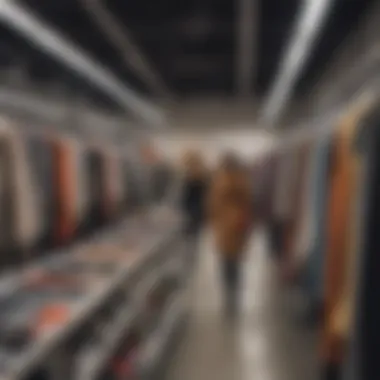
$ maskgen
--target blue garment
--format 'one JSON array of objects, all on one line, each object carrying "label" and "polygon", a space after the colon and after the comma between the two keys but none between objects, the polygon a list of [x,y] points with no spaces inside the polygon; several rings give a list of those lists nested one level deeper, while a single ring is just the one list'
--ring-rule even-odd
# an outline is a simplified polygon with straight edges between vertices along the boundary
[{"label": "blue garment", "polygon": [[324,263],[326,246],[327,232],[327,220],[328,200],[330,155],[332,144],[332,134],[324,137],[317,143],[315,154],[313,158],[312,172],[311,200],[312,204],[311,209],[313,221],[312,228],[312,240],[310,246],[310,250],[307,258],[305,270],[305,290],[312,303],[320,304],[323,298],[324,276]]}]

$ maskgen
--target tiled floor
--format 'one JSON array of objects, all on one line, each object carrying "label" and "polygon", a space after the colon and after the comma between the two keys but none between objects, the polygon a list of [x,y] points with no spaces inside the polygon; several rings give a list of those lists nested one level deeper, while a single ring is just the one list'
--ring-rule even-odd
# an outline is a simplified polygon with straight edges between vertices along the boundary
[{"label": "tiled floor", "polygon": [[220,297],[217,264],[208,239],[204,239],[200,250],[201,254],[193,286],[190,322],[184,338],[173,359],[172,365],[168,372],[167,380],[313,380],[317,378],[316,349],[316,334],[298,325],[292,300],[276,281],[277,277],[271,264],[265,254],[265,239],[263,233],[257,233],[253,238],[245,265],[245,281],[242,312],[239,321],[232,323],[222,315]]}]

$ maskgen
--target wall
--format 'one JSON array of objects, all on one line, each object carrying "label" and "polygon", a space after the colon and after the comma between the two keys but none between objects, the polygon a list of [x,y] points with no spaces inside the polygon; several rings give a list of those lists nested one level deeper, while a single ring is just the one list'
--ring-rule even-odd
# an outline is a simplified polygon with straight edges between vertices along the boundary
[{"label": "wall", "polygon": [[226,151],[233,151],[241,155],[242,158],[250,161],[260,156],[266,152],[273,146],[275,139],[271,134],[263,131],[245,129],[232,127],[226,130],[215,130],[205,129],[202,131],[187,130],[169,131],[156,136],[156,142],[158,147],[163,154],[171,159],[180,161],[183,152],[189,149],[199,149],[210,164],[214,164],[222,153]]}]

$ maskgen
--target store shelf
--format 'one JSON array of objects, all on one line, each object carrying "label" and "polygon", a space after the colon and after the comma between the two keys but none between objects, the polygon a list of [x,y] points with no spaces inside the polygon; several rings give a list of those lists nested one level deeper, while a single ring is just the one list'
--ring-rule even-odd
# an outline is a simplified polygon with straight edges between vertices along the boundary
[{"label": "store shelf", "polygon": [[[110,279],[106,279],[102,284],[92,290],[90,294],[69,306],[69,321],[63,325],[58,326],[30,345],[29,349],[23,354],[9,357],[5,376],[0,375],[0,379],[15,380],[22,379],[39,365],[45,361],[58,346],[72,336],[72,334],[86,322],[93,314],[109,297],[114,291],[125,286],[125,281],[143,266],[159,251],[161,246],[171,239],[176,233],[177,229],[172,229],[166,233],[148,242],[145,238],[138,249],[141,253],[136,260],[120,268]],[[97,354],[94,350],[94,365],[80,379],[89,379],[93,378],[107,360],[118,341],[121,334],[128,326],[135,315],[130,309],[126,308],[120,312],[111,330],[106,333],[107,337],[101,350]]]},{"label": "store shelf", "polygon": [[81,361],[76,379],[79,380],[91,380],[96,379],[97,375],[102,371],[111,357],[124,335],[132,325],[134,321],[139,315],[139,311],[135,310],[131,310],[131,306],[127,306],[118,313],[115,323],[104,330],[103,338],[99,345],[91,349],[88,355],[85,354]]},{"label": "store shelf", "polygon": [[185,314],[184,295],[184,291],[180,291],[172,297],[173,299],[165,310],[161,322],[155,330],[142,346],[139,351],[138,360],[138,367],[142,378],[145,379],[150,378],[151,375],[157,367],[165,352],[176,330]]}]

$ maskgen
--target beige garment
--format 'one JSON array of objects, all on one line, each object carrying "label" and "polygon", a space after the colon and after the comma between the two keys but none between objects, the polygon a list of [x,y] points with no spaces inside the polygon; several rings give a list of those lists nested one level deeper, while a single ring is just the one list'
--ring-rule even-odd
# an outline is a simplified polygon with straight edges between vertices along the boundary
[{"label": "beige garment", "polygon": [[353,149],[354,139],[359,121],[366,109],[365,104],[357,104],[340,122],[337,135],[337,141],[334,152],[331,185],[329,200],[329,219],[328,223],[329,229],[327,243],[325,266],[325,319],[322,331],[323,355],[327,361],[340,363],[344,354],[344,331],[347,331],[349,325],[352,296],[355,289],[353,263],[355,255],[355,249],[353,249],[353,225],[356,215],[353,211],[357,200],[357,156]]},{"label": "beige garment", "polygon": [[241,172],[227,172],[221,171],[215,174],[211,184],[208,196],[207,205],[211,223],[214,233],[218,250],[221,254],[232,258],[241,255],[249,234],[249,231],[252,209],[251,189],[249,180],[245,174]]},{"label": "beige garment", "polygon": [[[350,231],[347,235],[348,243],[348,255],[345,280],[342,296],[338,303],[336,310],[333,316],[332,325],[332,330],[335,335],[340,336],[342,340],[347,341],[353,321],[354,303],[357,287],[358,259],[357,255],[361,244],[359,234],[362,219],[360,217],[362,208],[361,199],[363,179],[363,170],[361,158],[358,153],[354,153],[353,166],[352,170],[355,178],[351,185],[354,199],[351,205]],[[364,103],[363,108],[359,108],[356,115],[352,116],[352,123],[357,125],[370,107],[372,103]]]},{"label": "beige garment", "polygon": [[15,234],[18,244],[25,249],[32,247],[36,242],[40,235],[42,230],[42,216],[41,211],[38,207],[38,202],[37,185],[32,178],[25,147],[25,143],[21,136],[16,131],[9,131],[7,137],[3,136],[8,139],[11,145],[11,151],[14,174],[14,184],[12,184],[14,191],[14,195],[16,200],[14,204],[15,210],[16,229]]},{"label": "beige garment", "polygon": [[66,144],[67,154],[67,164],[71,179],[67,185],[67,186],[71,187],[70,193],[72,196],[72,202],[69,202],[69,205],[72,209],[71,214],[76,228],[82,219],[83,219],[86,211],[87,206],[88,198],[85,193],[83,183],[85,179],[82,166],[83,165],[81,152],[81,145],[77,140],[70,138],[65,137],[60,139]]}]

